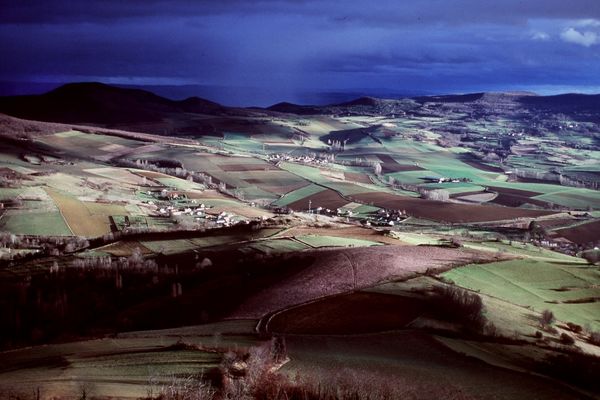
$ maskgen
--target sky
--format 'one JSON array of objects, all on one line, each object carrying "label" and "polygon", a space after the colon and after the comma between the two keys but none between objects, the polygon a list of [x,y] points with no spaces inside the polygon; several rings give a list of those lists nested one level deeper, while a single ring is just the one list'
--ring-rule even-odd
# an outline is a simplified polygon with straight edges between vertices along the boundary
[{"label": "sky", "polygon": [[52,82],[97,81],[116,84],[141,85],[200,85],[228,89],[225,104],[240,105],[255,96],[258,103],[292,101],[307,92],[428,93],[435,94],[486,91],[524,90],[547,94],[566,92],[600,92],[600,0],[440,0],[389,1],[321,0],[198,0],[194,1],[130,0],[39,0],[0,0],[0,82]]}]

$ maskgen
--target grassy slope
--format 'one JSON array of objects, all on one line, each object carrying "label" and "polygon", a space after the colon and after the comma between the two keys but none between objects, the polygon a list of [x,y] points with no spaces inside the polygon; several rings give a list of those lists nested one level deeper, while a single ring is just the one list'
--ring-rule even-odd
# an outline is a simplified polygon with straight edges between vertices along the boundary
[{"label": "grassy slope", "polygon": [[523,306],[530,306],[533,310],[540,312],[546,309],[553,311],[557,318],[562,321],[576,323],[583,326],[588,325],[595,330],[600,329],[600,321],[598,321],[598,303],[594,302],[572,303],[564,303],[595,297],[600,297],[600,272],[595,268],[581,264],[577,265],[528,259],[523,259],[486,264],[465,266],[446,272],[442,276],[453,281],[458,285]]}]

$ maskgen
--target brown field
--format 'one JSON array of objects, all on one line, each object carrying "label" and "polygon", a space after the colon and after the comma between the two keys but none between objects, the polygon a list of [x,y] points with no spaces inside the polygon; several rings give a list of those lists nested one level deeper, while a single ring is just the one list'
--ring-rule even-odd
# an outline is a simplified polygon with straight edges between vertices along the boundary
[{"label": "brown field", "polygon": [[358,173],[344,172],[344,176],[346,180],[361,183],[369,184],[373,183],[367,174],[363,173]]},{"label": "brown field", "polygon": [[489,172],[500,173],[504,173],[504,170],[502,168],[490,165],[477,161],[473,159],[467,160],[463,159],[462,162],[470,166],[483,171]]},{"label": "brown field", "polygon": [[306,183],[299,183],[294,185],[276,186],[270,186],[266,184],[262,185],[258,185],[259,188],[267,192],[268,192],[279,195],[283,195],[291,192],[306,186],[309,185]]},{"label": "brown field", "polygon": [[516,178],[517,182],[526,183],[531,183],[550,184],[558,184],[558,181],[554,180],[542,179],[528,178],[522,177],[518,177]]},{"label": "brown field", "polygon": [[395,330],[402,328],[419,316],[424,310],[424,305],[422,301],[412,298],[388,294],[365,292],[356,292],[337,296],[333,296],[274,314],[269,320],[265,327],[268,332],[291,334],[310,334],[341,335],[371,333]]},{"label": "brown field", "polygon": [[291,203],[287,207],[293,210],[307,210],[309,207],[309,201],[311,201],[311,208],[314,209],[321,207],[334,210],[343,206],[349,203],[349,201],[343,198],[336,192],[330,189],[326,189],[322,191]]},{"label": "brown field", "polygon": [[[71,231],[78,236],[94,237],[103,235],[111,232],[110,225],[109,214],[101,215],[93,215],[84,202],[82,202],[72,196],[64,194],[56,190],[46,187],[46,191],[53,200],[59,209]],[[105,205],[111,208],[112,205]],[[103,207],[98,204],[97,207]]]},{"label": "brown field", "polygon": [[519,207],[525,204],[531,204],[542,207],[547,207],[550,203],[532,198],[532,197],[540,195],[541,193],[517,189],[498,187],[491,186],[487,189],[498,193],[497,197],[490,202],[492,203],[510,207]]},{"label": "brown field", "polygon": [[480,190],[478,191],[462,192],[452,193],[448,196],[451,198],[457,198],[474,195],[478,195],[486,193],[486,191],[482,191]]},{"label": "brown field", "polygon": [[375,154],[382,162],[382,173],[389,173],[409,171],[413,171],[424,170],[420,167],[415,165],[403,165],[398,163],[392,156],[385,154]]},{"label": "brown field", "polygon": [[555,232],[561,236],[575,243],[579,244],[583,244],[600,240],[600,219],[592,222],[587,223],[570,228],[556,230]]},{"label": "brown field", "polygon": [[303,252],[306,266],[300,271],[280,282],[274,284],[247,299],[230,317],[235,318],[260,318],[266,314],[327,296],[344,293],[358,289],[369,287],[381,282],[396,279],[406,279],[429,270],[441,271],[478,261],[490,261],[498,259],[494,254],[461,249],[451,249],[428,246],[376,246],[371,247],[319,250]]},{"label": "brown field", "polygon": [[488,186],[489,190],[504,194],[513,195],[523,197],[532,197],[540,195],[542,193],[518,189],[499,187],[492,186]]},{"label": "brown field", "polygon": [[296,190],[309,184],[308,182],[297,176],[283,170],[276,169],[266,171],[262,170],[258,171],[246,171],[230,172],[229,175],[251,185],[254,185],[263,190],[274,194],[281,195]]},{"label": "brown field", "polygon": [[519,218],[533,218],[554,213],[550,211],[520,209],[498,206],[484,205],[475,205],[451,203],[413,198],[378,192],[371,192],[352,195],[351,197],[360,202],[370,204],[389,209],[405,210],[411,216],[433,220],[453,223],[464,222],[480,222],[504,220]]},{"label": "brown field", "polygon": [[503,193],[499,193],[490,203],[496,204],[509,207],[519,207],[525,204],[532,204],[541,207],[547,207],[551,205],[551,203],[529,197],[526,197],[508,194]]},{"label": "brown field", "polygon": [[567,226],[572,224],[576,222],[573,218],[552,218],[554,219],[545,220],[541,220],[537,222],[539,226],[544,227],[542,228],[549,229],[558,228],[562,226]]}]

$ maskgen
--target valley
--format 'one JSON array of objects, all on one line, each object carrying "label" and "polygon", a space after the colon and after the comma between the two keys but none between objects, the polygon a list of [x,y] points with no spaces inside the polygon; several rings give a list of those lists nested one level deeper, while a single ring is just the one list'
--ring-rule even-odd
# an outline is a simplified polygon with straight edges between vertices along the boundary
[{"label": "valley", "polygon": [[367,97],[329,106],[307,106],[282,103],[266,108],[228,107],[198,98],[173,101],[148,92],[94,83],[68,84],[43,95],[0,97],[0,321],[0,394],[12,398],[162,398],[166,390],[194,391],[222,399],[244,390],[259,398],[274,398],[273,389],[291,398],[499,398],[598,398],[597,373],[600,369],[600,145],[597,95],[542,96],[517,92],[383,99]]}]

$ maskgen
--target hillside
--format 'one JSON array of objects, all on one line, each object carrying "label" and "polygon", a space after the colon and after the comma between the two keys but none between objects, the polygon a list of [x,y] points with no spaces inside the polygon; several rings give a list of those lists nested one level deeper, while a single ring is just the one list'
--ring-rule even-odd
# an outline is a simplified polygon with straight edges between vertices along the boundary
[{"label": "hillside", "polygon": [[43,95],[19,96],[0,97],[0,111],[4,113],[22,118],[54,122],[71,123],[81,123],[111,126],[143,122],[158,122],[172,115],[180,115],[186,113],[211,114],[220,114],[226,110],[221,105],[197,97],[193,97],[180,101],[173,101],[143,90],[120,88],[99,83],[74,83],[62,86]]}]

